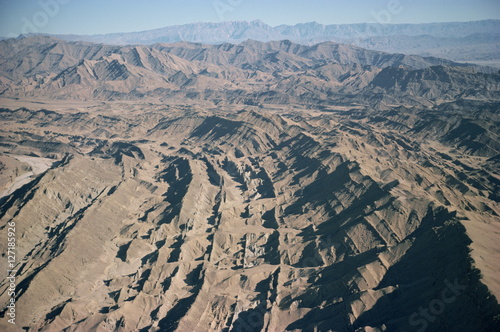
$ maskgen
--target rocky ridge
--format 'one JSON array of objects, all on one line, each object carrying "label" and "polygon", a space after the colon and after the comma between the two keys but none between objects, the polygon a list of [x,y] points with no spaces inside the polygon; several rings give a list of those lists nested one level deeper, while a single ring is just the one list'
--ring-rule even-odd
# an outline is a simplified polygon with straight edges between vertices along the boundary
[{"label": "rocky ridge", "polygon": [[[309,46],[300,45],[287,41],[265,43],[254,41],[248,41],[238,45],[229,44],[211,45],[185,43],[122,47],[78,42],[70,43],[48,37],[23,38],[0,41],[0,96],[18,98],[22,97],[60,99],[99,100],[141,100],[151,98],[157,101],[172,98],[209,101],[214,103],[279,104],[286,103],[312,105],[347,104],[361,103],[373,105],[393,104],[383,97],[394,96],[408,104],[430,105],[462,98],[467,99],[498,100],[500,76],[485,67],[464,65],[441,59],[383,53],[330,42]],[[478,69],[487,71],[477,74]]]},{"label": "rocky ridge", "polygon": [[[192,106],[133,106],[114,115],[101,109],[82,112],[31,111],[27,109],[1,110],[3,159],[30,152],[33,156],[55,158],[54,166],[11,195],[1,200],[1,220],[15,222],[18,236],[19,325],[34,330],[182,331],[197,329],[216,331],[296,331],[312,328],[322,331],[349,329],[389,331],[414,328],[423,324],[417,308],[432,302],[451,282],[461,285],[456,298],[434,322],[427,322],[430,332],[447,329],[492,330],[499,310],[492,292],[498,296],[497,265],[483,264],[495,260],[494,230],[498,222],[498,146],[493,144],[498,127],[497,115],[498,103],[445,104],[432,111],[401,107],[389,111],[261,110],[250,105],[238,110]],[[477,109],[477,114],[463,117],[464,109]],[[6,283],[1,283],[2,301],[6,301]],[[470,244],[478,255],[470,257]],[[23,132],[32,127],[30,137]]]},{"label": "rocky ridge", "polygon": [[[500,323],[499,236],[499,74],[441,59],[383,53],[330,42],[306,46],[287,41],[213,45],[185,43],[125,47],[59,40],[41,36],[0,41],[0,238],[7,238],[10,223],[16,223],[16,301],[18,330],[39,331],[305,331],[409,331],[423,329],[430,331],[495,331]],[[13,329],[6,321],[9,281],[0,273],[0,329]],[[0,241],[1,262],[6,262],[7,241]]]}]

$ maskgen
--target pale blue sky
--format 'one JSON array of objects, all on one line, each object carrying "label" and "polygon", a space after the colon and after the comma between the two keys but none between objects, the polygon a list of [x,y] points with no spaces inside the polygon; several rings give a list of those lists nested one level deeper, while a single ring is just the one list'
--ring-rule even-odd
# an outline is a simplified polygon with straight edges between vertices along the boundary
[{"label": "pale blue sky", "polygon": [[308,0],[145,0],[0,0],[0,36],[16,36],[22,32],[34,32],[58,34],[93,34],[138,31],[158,28],[173,25],[197,22],[215,22],[239,20],[252,20],[259,19],[270,25],[293,24],[314,21],[325,24],[337,24],[370,22],[393,23],[416,23],[466,21],[489,19],[500,19],[500,0]]}]

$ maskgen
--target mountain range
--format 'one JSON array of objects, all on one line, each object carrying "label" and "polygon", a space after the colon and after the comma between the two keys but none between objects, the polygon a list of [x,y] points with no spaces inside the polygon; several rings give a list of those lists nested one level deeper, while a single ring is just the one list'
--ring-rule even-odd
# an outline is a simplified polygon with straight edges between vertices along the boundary
[{"label": "mountain range", "polygon": [[499,48],[500,42],[500,20],[491,20],[467,22],[415,24],[382,24],[376,23],[354,24],[337,24],[325,25],[314,22],[291,25],[283,25],[272,27],[258,20],[249,22],[242,21],[214,23],[197,23],[172,26],[148,31],[125,33],[116,33],[97,35],[60,35],[54,36],[69,41],[87,41],[107,44],[128,45],[180,42],[182,41],[215,44],[226,43],[240,43],[249,39],[266,42],[286,39],[299,44],[311,45],[326,41],[340,42],[378,51],[440,57],[458,61],[484,62],[498,65],[500,58]]},{"label": "mountain range", "polygon": [[66,42],[52,37],[38,36],[0,41],[0,95],[11,97],[31,96],[64,99],[69,96],[73,99],[136,100],[147,98],[159,99],[172,97],[205,100],[215,103],[244,103],[257,105],[269,103],[336,104],[356,103],[370,104],[374,107],[391,104],[393,99],[399,98],[412,105],[425,105],[464,98],[483,99],[498,99],[499,75],[491,68],[472,65],[465,65],[442,59],[372,51],[352,46],[330,42],[307,46],[286,41],[270,42],[247,41],[240,44],[225,44],[215,45],[192,43],[155,44],[150,46],[114,46],[84,42]]},{"label": "mountain range", "polygon": [[[500,74],[495,69],[438,58],[377,51],[330,41],[306,45],[287,40],[265,42],[253,40],[218,44],[183,42],[122,46],[36,35],[0,41],[0,254],[0,331],[139,331],[144,332],[183,331],[321,331],[391,332],[396,331],[498,331],[500,324],[500,267],[498,263],[500,212]],[[14,309],[16,326],[10,323]]]}]

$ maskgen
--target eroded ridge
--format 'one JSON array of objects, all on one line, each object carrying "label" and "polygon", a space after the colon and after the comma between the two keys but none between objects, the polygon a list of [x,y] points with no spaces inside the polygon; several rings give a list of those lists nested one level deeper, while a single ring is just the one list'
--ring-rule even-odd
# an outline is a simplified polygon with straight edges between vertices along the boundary
[{"label": "eroded ridge", "polygon": [[[18,226],[18,325],[30,330],[64,331],[182,331],[199,330],[222,331],[383,330],[395,331],[431,325],[430,330],[489,330],[499,323],[493,319],[498,313],[498,265],[487,264],[499,254],[493,230],[498,226],[498,147],[495,106],[483,104],[479,113],[496,121],[462,120],[449,116],[462,111],[454,107],[422,112],[417,108],[395,108],[390,111],[338,110],[289,110],[285,107],[267,111],[251,106],[229,112],[191,107],[135,106],[117,116],[105,111],[79,112],[32,111],[27,109],[1,110],[3,126],[1,130],[2,176],[30,171],[16,156],[31,154],[33,158],[48,158],[55,163],[0,201],[1,237],[6,233],[5,223],[13,221]],[[432,322],[418,311],[438,303],[444,305],[439,315],[431,311]],[[7,284],[2,277],[0,291],[2,303],[7,303]],[[448,289],[446,302],[440,296]]]}]

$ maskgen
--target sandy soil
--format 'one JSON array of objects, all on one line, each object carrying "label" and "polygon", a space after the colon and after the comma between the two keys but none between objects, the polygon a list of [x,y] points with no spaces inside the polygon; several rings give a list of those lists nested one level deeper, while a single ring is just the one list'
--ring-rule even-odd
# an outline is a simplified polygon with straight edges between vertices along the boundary
[{"label": "sandy soil", "polygon": [[[37,175],[41,174],[53,166],[54,161],[53,159],[29,156],[15,155],[10,155],[8,156],[1,156],[0,159],[4,164],[9,165],[6,170],[2,170],[0,175],[4,183],[3,188],[5,189],[0,194],[0,198],[7,196],[23,186],[34,180]],[[13,158],[20,163],[13,163],[7,160]]]}]

